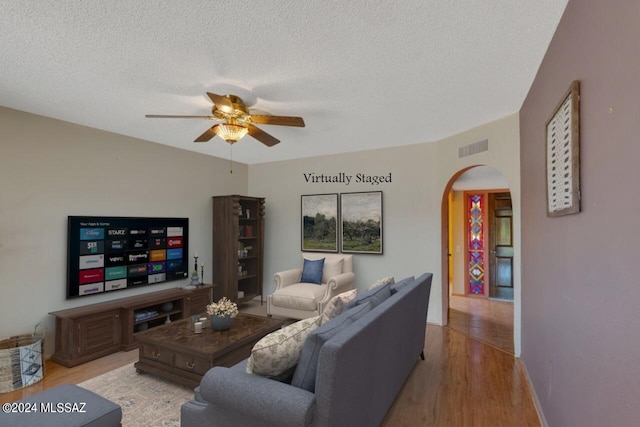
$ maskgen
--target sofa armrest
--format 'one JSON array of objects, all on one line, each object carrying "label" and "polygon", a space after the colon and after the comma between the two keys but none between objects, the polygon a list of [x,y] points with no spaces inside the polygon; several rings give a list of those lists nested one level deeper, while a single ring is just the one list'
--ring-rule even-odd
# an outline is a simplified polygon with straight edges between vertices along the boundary
[{"label": "sofa armrest", "polygon": [[351,272],[347,272],[331,277],[328,281],[327,292],[324,297],[319,303],[321,309],[320,311],[321,313],[325,304],[335,296],[339,294],[347,291],[353,289],[353,284],[355,280],[355,273]]},{"label": "sofa armrest", "polygon": [[311,425],[315,415],[316,401],[313,393],[293,386],[263,377],[224,367],[214,367],[207,372],[201,381],[200,390],[203,399],[225,409],[230,412],[234,412],[246,417],[264,421],[264,425],[297,426],[306,426]]},{"label": "sofa armrest", "polygon": [[298,283],[301,276],[302,271],[301,267],[296,269],[292,269],[280,272],[277,272],[274,276],[274,281],[276,285],[276,291],[290,285]]}]

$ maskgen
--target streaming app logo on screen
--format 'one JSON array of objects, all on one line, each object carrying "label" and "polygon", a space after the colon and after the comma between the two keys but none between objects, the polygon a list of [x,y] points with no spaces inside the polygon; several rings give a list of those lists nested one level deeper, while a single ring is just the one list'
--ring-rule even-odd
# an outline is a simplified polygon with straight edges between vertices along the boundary
[{"label": "streaming app logo on screen", "polygon": [[102,228],[81,228],[80,231],[80,240],[103,240],[104,238],[104,229]]}]

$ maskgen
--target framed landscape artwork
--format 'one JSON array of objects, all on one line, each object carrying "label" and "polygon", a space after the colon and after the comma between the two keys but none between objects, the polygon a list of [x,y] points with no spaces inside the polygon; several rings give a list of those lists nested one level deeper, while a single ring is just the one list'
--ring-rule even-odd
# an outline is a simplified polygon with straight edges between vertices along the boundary
[{"label": "framed landscape artwork", "polygon": [[302,229],[301,233],[302,237],[301,246],[303,251],[332,252],[338,252],[338,193],[330,194],[301,195],[301,223]]},{"label": "framed landscape artwork", "polygon": [[546,170],[547,192],[547,216],[552,217],[578,213],[580,209],[579,126],[579,81],[572,81],[571,86],[563,97],[546,124]]},{"label": "framed landscape artwork", "polygon": [[342,193],[340,196],[341,228],[341,248],[343,253],[383,254],[383,250],[382,223],[383,225],[382,204],[382,191],[372,192]]}]

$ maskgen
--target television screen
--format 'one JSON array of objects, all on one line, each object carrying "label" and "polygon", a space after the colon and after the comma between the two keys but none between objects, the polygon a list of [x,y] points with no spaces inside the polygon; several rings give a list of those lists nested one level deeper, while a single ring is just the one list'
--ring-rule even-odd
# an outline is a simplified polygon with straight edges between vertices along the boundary
[{"label": "television screen", "polygon": [[188,253],[188,218],[103,217],[83,216],[68,216],[68,263],[67,298],[96,294],[154,284],[186,278],[189,272]]}]

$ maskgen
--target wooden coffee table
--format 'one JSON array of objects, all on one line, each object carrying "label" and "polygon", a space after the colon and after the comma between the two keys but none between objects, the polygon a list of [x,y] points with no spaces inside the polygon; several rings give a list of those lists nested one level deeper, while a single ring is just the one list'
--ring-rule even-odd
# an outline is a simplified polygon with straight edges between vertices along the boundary
[{"label": "wooden coffee table", "polygon": [[214,366],[224,366],[229,367],[248,357],[254,344],[269,333],[278,329],[286,323],[282,320],[240,313],[234,319],[231,329],[224,331],[214,331],[209,323],[202,333],[196,334],[191,329],[191,319],[184,319],[135,334],[136,339],[139,343],[139,361],[134,364],[138,372],[148,373],[192,387],[198,386],[203,375]]}]

